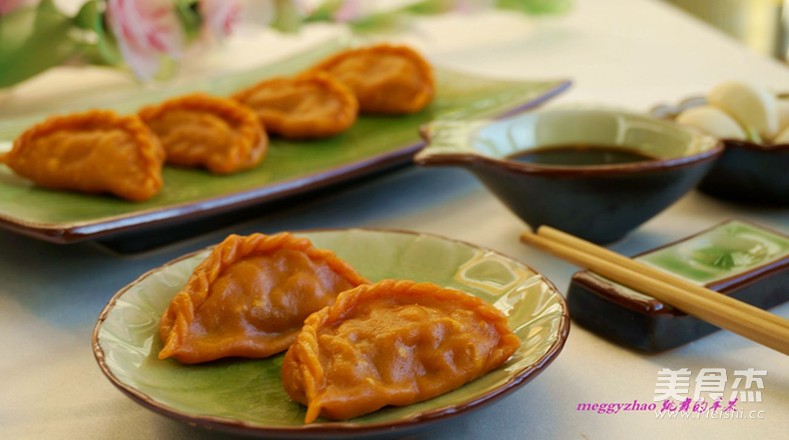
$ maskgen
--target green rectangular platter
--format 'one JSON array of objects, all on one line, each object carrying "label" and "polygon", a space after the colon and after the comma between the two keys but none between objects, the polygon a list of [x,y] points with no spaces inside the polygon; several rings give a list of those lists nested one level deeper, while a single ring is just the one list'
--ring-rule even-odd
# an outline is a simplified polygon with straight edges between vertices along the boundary
[{"label": "green rectangular platter", "polygon": [[[135,203],[109,197],[43,189],[13,174],[9,168],[0,165],[0,227],[56,243],[68,243],[150,231],[280,200],[409,164],[412,156],[423,144],[419,134],[420,126],[437,118],[458,120],[505,116],[537,105],[566,89],[570,83],[564,80],[526,81],[503,81],[436,69],[437,93],[433,102],[424,110],[413,115],[393,117],[362,116],[351,129],[331,139],[296,142],[272,139],[266,160],[255,169],[228,176],[215,176],[203,170],[167,167],[163,170],[164,186],[161,192],[147,202]],[[83,110],[94,107],[110,108],[122,113],[134,112],[143,105],[195,91],[225,95],[266,78],[297,73],[344,46],[339,40],[276,63],[252,70],[163,89],[142,88],[138,93],[115,97],[111,103],[86,101],[56,108],[52,114]],[[23,130],[50,115],[38,114],[0,122],[0,144],[8,144]]]}]

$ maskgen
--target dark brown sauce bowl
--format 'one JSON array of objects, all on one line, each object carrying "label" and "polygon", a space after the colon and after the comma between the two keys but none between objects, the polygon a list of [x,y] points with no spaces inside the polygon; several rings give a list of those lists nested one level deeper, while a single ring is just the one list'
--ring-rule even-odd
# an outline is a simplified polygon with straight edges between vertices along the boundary
[{"label": "dark brown sauce bowl", "polygon": [[[414,156],[417,164],[427,166],[461,166],[470,171],[511,210],[534,229],[542,225],[548,225],[597,243],[608,243],[618,240],[672,204],[697,184],[722,153],[723,147],[718,140],[671,122],[637,114],[614,110],[589,108],[585,109],[552,109],[528,113],[497,121],[437,121],[422,128],[422,135],[429,144]],[[618,164],[569,166],[533,164],[512,160],[511,156],[533,149],[572,144],[580,144],[632,149],[655,159]]]},{"label": "dark brown sauce bowl", "polygon": [[[722,139],[725,152],[699,184],[699,190],[713,197],[739,203],[789,207],[789,144],[765,145],[747,141],[731,139]],[[706,99],[699,97],[682,100],[678,105],[659,105],[651,110],[650,114],[656,117],[671,120],[684,110],[706,104]]]}]

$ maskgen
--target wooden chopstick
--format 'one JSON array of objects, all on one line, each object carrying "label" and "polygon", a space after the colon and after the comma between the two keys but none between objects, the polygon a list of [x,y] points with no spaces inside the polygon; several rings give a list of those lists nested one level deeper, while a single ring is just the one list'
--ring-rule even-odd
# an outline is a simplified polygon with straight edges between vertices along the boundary
[{"label": "wooden chopstick", "polygon": [[655,269],[572,236],[568,241],[565,233],[543,226],[538,229],[538,234],[526,232],[521,235],[521,241],[547,251],[568,261],[591,270],[629,287],[647,294],[680,310],[719,327],[726,329],[785,354],[789,355],[789,321],[758,308],[696,285],[692,289],[686,289],[685,282],[668,274],[659,278],[650,275]]}]

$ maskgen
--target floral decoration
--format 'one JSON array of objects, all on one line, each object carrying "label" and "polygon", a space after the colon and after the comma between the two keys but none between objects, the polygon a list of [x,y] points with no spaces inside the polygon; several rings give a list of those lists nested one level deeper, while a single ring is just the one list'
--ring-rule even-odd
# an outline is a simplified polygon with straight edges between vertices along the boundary
[{"label": "floral decoration", "polygon": [[354,32],[392,32],[407,26],[411,16],[431,15],[454,11],[465,12],[494,7],[530,13],[564,11],[571,0],[428,0],[410,1],[395,9],[381,10],[373,0],[86,0],[73,17],[59,10],[53,0],[0,0],[0,89],[12,86],[56,66],[67,64],[86,64],[126,67],[142,82],[171,77],[176,71],[179,62],[187,54],[200,53],[196,49],[215,45],[232,34],[238,23],[245,17],[257,17],[261,26],[269,26],[281,32],[296,32],[302,25],[316,22],[335,22],[347,24]]}]

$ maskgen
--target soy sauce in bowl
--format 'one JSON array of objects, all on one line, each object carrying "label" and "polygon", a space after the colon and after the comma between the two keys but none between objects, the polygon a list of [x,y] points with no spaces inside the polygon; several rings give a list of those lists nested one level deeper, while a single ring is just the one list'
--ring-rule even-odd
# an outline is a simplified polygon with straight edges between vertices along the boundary
[{"label": "soy sauce in bowl", "polygon": [[561,145],[542,147],[520,152],[505,157],[510,160],[537,165],[556,166],[590,166],[613,165],[655,160],[656,158],[642,153],[634,149],[625,147],[579,144]]},{"label": "soy sauce in bowl", "polygon": [[634,113],[600,108],[554,108],[522,113],[506,119],[474,121],[437,120],[422,128],[422,134],[429,144],[414,157],[417,164],[429,166],[460,166],[470,171],[515,214],[534,229],[545,224],[596,243],[608,243],[618,240],[669,206],[693,188],[712,166],[724,149],[718,140],[677,124]]}]

